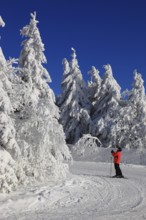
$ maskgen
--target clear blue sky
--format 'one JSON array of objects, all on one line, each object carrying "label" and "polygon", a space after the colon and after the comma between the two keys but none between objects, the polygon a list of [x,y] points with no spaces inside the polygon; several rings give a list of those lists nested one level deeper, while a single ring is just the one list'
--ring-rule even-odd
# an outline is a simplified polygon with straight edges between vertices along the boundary
[{"label": "clear blue sky", "polygon": [[22,39],[18,31],[24,26],[29,23],[31,12],[36,11],[39,22],[38,27],[40,31],[43,43],[45,44],[45,54],[49,63],[45,67],[47,68],[53,81],[50,85],[57,95],[60,91],[60,87],[62,76],[62,59],[65,58],[70,59],[71,52],[70,48],[75,47],[79,64],[82,73],[85,80],[89,77],[87,73],[92,65],[99,69],[102,77],[104,71],[102,68],[103,65],[108,63],[112,65],[113,73],[115,78],[122,88],[122,90],[127,88],[130,89],[133,79],[133,70],[136,69],[141,73],[145,82],[146,82],[146,0],[0,0],[0,14],[2,17],[6,24],[5,28],[0,28],[0,33],[1,37],[0,44],[6,57],[14,57],[18,58],[20,53]]}]

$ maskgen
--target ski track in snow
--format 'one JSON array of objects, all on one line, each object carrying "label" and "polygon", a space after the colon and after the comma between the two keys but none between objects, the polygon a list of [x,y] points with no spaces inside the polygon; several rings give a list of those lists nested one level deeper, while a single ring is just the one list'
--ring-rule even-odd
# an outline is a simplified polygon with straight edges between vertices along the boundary
[{"label": "ski track in snow", "polygon": [[146,219],[146,167],[121,165],[122,171],[129,179],[118,179],[108,177],[110,170],[110,164],[89,162],[75,162],[70,168],[72,175],[70,175],[66,181],[57,185],[53,185],[36,187],[19,190],[8,195],[2,194],[0,196],[0,220],[48,220],[114,220],[141,220]]}]

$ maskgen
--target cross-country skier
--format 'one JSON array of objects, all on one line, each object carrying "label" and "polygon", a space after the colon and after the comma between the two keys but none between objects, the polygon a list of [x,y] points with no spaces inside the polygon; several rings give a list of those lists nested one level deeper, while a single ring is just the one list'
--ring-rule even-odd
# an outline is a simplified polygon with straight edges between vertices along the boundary
[{"label": "cross-country skier", "polygon": [[111,153],[114,159],[114,163],[116,175],[112,177],[123,178],[124,177],[120,168],[120,163],[122,154],[122,150],[121,147],[117,146],[116,145],[117,150],[115,153],[112,149]]}]

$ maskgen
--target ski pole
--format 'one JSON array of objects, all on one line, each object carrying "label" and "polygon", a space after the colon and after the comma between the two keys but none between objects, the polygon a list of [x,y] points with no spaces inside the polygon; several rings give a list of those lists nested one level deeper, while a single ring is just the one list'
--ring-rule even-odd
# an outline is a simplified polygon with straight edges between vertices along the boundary
[{"label": "ski pole", "polygon": [[112,175],[112,158],[111,156],[111,160],[110,169],[110,178]]}]

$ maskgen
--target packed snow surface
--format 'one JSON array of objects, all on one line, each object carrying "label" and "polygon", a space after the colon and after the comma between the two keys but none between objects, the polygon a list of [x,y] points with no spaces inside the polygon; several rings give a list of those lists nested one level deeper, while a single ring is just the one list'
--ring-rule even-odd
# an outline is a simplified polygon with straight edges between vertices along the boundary
[{"label": "packed snow surface", "polygon": [[141,165],[136,165],[120,164],[124,175],[129,179],[110,178],[110,174],[114,175],[114,169],[111,163],[95,162],[91,162],[75,161],[70,167],[71,174],[67,177],[66,181],[55,184],[50,182],[46,185],[24,188],[18,190],[9,194],[0,194],[0,219],[3,220],[31,220],[83,220],[99,220],[129,220],[146,219],[146,167]]}]

